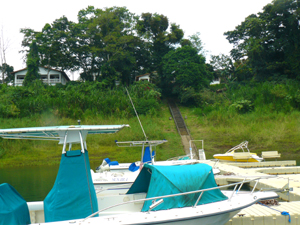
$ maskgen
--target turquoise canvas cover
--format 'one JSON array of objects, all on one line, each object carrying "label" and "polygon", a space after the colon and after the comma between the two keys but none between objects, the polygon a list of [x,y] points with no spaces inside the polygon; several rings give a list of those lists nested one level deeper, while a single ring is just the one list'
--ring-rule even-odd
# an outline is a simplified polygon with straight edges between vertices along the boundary
[{"label": "turquoise canvas cover", "polygon": [[75,150],[71,151],[67,151],[67,153],[62,155],[59,169],[53,188],[46,197],[44,201],[44,206],[45,222],[51,222],[84,218],[99,210],[98,208],[97,198],[91,176],[90,169],[90,165],[87,150],[84,154],[79,150]]},{"label": "turquoise canvas cover", "polygon": [[30,219],[28,206],[26,202],[20,194],[10,185],[6,183],[4,183],[0,185],[0,225],[9,225],[7,224],[22,225],[29,224],[31,223]]},{"label": "turquoise canvas cover", "polygon": [[[145,164],[139,175],[127,193],[127,194],[131,194],[145,192],[147,193],[147,198],[162,196],[193,191],[215,187],[217,187],[212,169],[212,167],[206,164],[181,165],[173,166],[157,166]],[[184,207],[192,206],[195,204],[200,193],[192,194],[168,198],[164,198],[164,202],[155,208],[152,211],[160,210]],[[228,198],[218,189],[215,190],[207,191],[202,195],[201,199],[198,203],[198,205],[210,203],[225,200]],[[142,210],[144,212],[149,210],[149,207],[152,203],[152,199],[144,203]]]}]

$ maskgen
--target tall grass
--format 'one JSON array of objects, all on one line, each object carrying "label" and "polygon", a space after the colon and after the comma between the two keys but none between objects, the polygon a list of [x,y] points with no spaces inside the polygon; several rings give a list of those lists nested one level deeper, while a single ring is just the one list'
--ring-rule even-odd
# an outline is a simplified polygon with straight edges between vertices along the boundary
[{"label": "tall grass", "polygon": [[[229,85],[226,91],[218,94],[211,90],[205,90],[200,94],[202,97],[202,103],[198,107],[190,108],[182,106],[181,109],[182,113],[186,114],[188,119],[186,121],[189,128],[194,139],[204,139],[206,152],[208,157],[212,157],[213,154],[226,152],[227,150],[245,140],[249,141],[250,150],[259,154],[263,151],[270,150],[276,150],[282,153],[282,158],[293,159],[300,151],[300,141],[299,137],[300,121],[299,102],[298,98],[300,85],[296,82],[287,82],[283,83],[273,83],[269,82],[243,85],[239,84]],[[239,109],[249,104],[253,105],[245,111]]]}]

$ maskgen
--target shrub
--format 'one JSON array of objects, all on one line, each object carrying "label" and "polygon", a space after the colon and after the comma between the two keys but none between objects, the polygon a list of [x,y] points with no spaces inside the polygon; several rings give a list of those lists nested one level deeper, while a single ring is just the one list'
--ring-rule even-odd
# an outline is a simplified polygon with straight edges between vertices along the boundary
[{"label": "shrub", "polygon": [[231,107],[235,108],[238,113],[247,113],[252,111],[254,107],[252,103],[250,102],[252,101],[246,100],[242,100],[238,101],[234,103],[229,107]]}]

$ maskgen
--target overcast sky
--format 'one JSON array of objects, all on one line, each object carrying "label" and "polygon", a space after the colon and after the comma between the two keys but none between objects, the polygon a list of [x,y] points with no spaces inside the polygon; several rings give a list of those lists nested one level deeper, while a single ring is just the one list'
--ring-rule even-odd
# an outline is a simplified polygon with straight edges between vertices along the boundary
[{"label": "overcast sky", "polygon": [[128,7],[129,11],[138,15],[148,12],[162,14],[168,17],[170,22],[178,24],[185,34],[185,38],[200,31],[200,37],[207,52],[207,59],[211,55],[228,54],[232,47],[228,42],[223,34],[227,31],[231,31],[244,20],[247,16],[261,12],[263,7],[273,1],[269,0],[225,0],[186,0],[180,1],[158,0],[147,1],[127,0],[111,0],[107,1],[99,0],[85,0],[81,1],[57,0],[46,1],[36,0],[6,0],[1,2],[0,15],[0,28],[3,32],[5,43],[9,44],[6,53],[6,60],[9,65],[13,66],[16,71],[27,66],[22,60],[22,55],[18,53],[21,49],[21,42],[24,37],[20,33],[20,28],[29,28],[40,31],[46,23],[51,23],[64,15],[73,22],[77,22],[77,14],[79,10],[87,8],[90,5],[102,9],[113,6]]}]

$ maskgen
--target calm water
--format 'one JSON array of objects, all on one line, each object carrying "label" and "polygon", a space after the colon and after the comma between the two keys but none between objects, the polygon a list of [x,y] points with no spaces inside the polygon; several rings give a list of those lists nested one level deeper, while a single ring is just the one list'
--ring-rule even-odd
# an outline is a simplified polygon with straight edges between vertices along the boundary
[{"label": "calm water", "polygon": [[[21,195],[26,201],[39,201],[43,200],[49,192],[53,186],[58,170],[59,166],[58,165],[54,166],[34,166],[11,168],[0,168],[0,184],[4,183],[8,183],[14,187]],[[98,166],[99,163],[95,163],[91,162],[91,168],[94,169]]]}]

